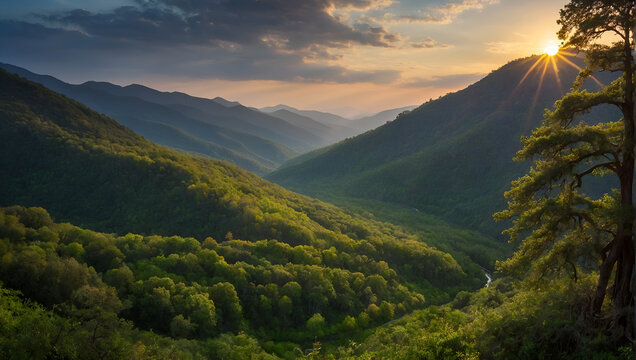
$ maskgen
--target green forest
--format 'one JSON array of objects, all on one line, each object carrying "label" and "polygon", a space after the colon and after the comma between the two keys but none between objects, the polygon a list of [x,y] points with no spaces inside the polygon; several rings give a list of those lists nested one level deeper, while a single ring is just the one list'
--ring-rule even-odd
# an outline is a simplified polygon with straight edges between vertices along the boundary
[{"label": "green forest", "polygon": [[[561,51],[581,51],[575,58],[582,67],[553,74],[556,79],[573,84],[567,92],[552,87],[539,94],[550,59],[547,54],[512,61],[467,89],[432,100],[367,133],[295,158],[267,177],[280,186],[225,161],[156,144],[109,117],[37,83],[0,68],[0,358],[7,359],[450,359],[635,359],[636,351],[635,281],[636,267],[634,187],[636,140],[635,113],[634,2],[571,0],[559,12]],[[614,33],[614,42],[598,42],[605,33]],[[155,96],[179,97],[177,93],[151,93]],[[543,75],[531,70],[543,66]]]}]

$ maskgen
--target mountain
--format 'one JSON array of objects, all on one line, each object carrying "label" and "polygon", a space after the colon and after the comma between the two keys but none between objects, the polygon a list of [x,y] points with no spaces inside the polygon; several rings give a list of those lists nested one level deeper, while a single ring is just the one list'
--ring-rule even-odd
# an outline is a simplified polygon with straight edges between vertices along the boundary
[{"label": "mountain", "polygon": [[412,110],[418,106],[408,106],[404,107],[382,111],[376,114],[352,120],[349,124],[350,126],[359,130],[363,132],[373,129],[382,125],[389,121],[392,121],[401,113]]},{"label": "mountain", "polygon": [[[338,197],[376,200],[391,204],[397,204],[439,215],[451,222],[495,236],[501,231],[502,225],[493,223],[490,214],[507,206],[503,194],[510,187],[510,182],[527,171],[530,164],[513,162],[512,157],[521,148],[520,138],[540,124],[543,109],[549,107],[566,92],[578,74],[578,70],[566,61],[555,58],[558,76],[544,57],[534,56],[511,62],[465,89],[428,102],[382,126],[359,136],[296,158],[269,175],[268,179],[299,192],[336,201]],[[607,108],[592,115],[613,116],[615,110]],[[607,84],[614,78],[612,74],[600,74],[600,81]],[[584,61],[579,57],[571,59],[581,67]]]},{"label": "mountain", "polygon": [[325,145],[329,145],[335,143],[348,137],[357,135],[361,132],[353,128],[348,125],[349,120],[343,118],[336,115],[317,111],[305,110],[300,110],[284,105],[278,105],[273,107],[261,108],[260,111],[279,118],[299,127],[306,129],[319,136],[323,139]]},{"label": "mountain", "polygon": [[[476,289],[484,285],[483,272],[475,262],[458,252],[456,257],[428,245],[426,241],[450,244],[461,242],[486,245],[487,239],[476,233],[453,228],[436,219],[426,233],[418,236],[390,224],[285,190],[231,164],[222,161],[181,153],[151,142],[112,119],[43,86],[0,70],[0,173],[0,208],[0,227],[0,280],[2,286],[21,291],[24,298],[63,312],[48,315],[69,325],[63,341],[74,343],[87,339],[90,351],[109,351],[113,344],[100,341],[99,346],[85,336],[95,324],[105,326],[99,338],[117,341],[117,348],[144,343],[171,344],[170,339],[189,338],[185,352],[203,347],[205,355],[195,357],[219,358],[218,347],[230,349],[247,336],[252,344],[268,343],[266,350],[287,359],[296,347],[306,348],[318,338],[338,342],[357,332],[364,332],[425,305],[448,302],[458,291]],[[7,291],[0,287],[0,301],[6,302]],[[38,336],[54,339],[54,332],[44,332]]]},{"label": "mountain", "polygon": [[[270,140],[219,126],[206,119],[191,117],[177,110],[134,96],[141,93],[153,93],[143,86],[129,86],[125,92],[117,92],[118,86],[108,83],[89,82],[81,85],[71,85],[49,76],[38,75],[23,69],[6,64],[0,64],[5,69],[45,85],[114,118],[152,141],[178,149],[228,161],[258,174],[263,174],[272,170],[285,160],[298,153],[288,148]],[[226,108],[217,104],[219,108]]]},{"label": "mountain", "polygon": [[343,126],[347,127],[350,120],[335,114],[313,110],[300,110],[290,106],[279,104],[279,105],[261,108],[259,110],[266,113],[271,113],[280,110],[285,110],[304,116],[308,117],[314,120],[324,124],[329,124]]},{"label": "mountain", "polygon": [[303,116],[285,109],[281,109],[270,113],[269,114],[284,120],[292,124],[310,129],[315,133],[323,133],[327,135],[332,129],[328,126],[309,117]]},{"label": "mountain", "polygon": [[179,92],[161,92],[143,85],[133,84],[124,87],[104,82],[85,82],[82,86],[100,90],[116,96],[126,96],[135,97],[150,102],[162,105],[199,121],[264,138],[284,145],[301,153],[332,143],[319,135],[313,133],[309,130],[294,125],[284,120],[246,107],[238,103],[230,102],[219,97],[211,100],[205,98],[195,97]]},{"label": "mountain", "polygon": [[277,117],[297,126],[308,130],[324,139],[325,144],[332,144],[351,136],[358,134],[359,132],[349,127],[317,121],[310,117],[284,109],[279,109],[268,114]]},{"label": "mountain", "polygon": [[271,171],[287,159],[299,154],[335,142],[343,137],[335,138],[328,133],[313,133],[312,127],[306,128],[301,124],[295,125],[280,118],[249,109],[237,103],[227,101],[221,98],[209,99],[193,97],[179,92],[162,92],[137,84],[128,85],[124,87],[105,82],[90,81],[79,85],[68,84],[49,76],[38,75],[21,68],[6,64],[0,64],[2,68],[37,82],[68,96],[114,118],[149,139],[163,145],[228,161],[261,175]]},{"label": "mountain", "polygon": [[242,105],[237,101],[230,101],[225,99],[221,97],[216,97],[212,99],[212,100],[226,107],[232,107]]},{"label": "mountain", "polygon": [[[473,243],[487,243],[479,234],[456,230],[437,220],[437,230],[419,238],[398,227],[293,193],[225,162],[180,153],[152,143],[113,120],[42,86],[0,71],[0,171],[5,174],[0,181],[0,205],[43,206],[54,218],[106,233],[127,233],[192,236],[202,240],[207,237],[253,241],[268,239],[305,249],[299,258],[317,258],[307,261],[366,273],[379,272],[399,282],[405,282],[434,302],[448,300],[450,295],[461,289],[480,287],[483,283],[483,273],[473,261],[460,254],[459,260],[422,242],[428,239],[452,242],[471,238]],[[336,257],[330,260],[322,251],[332,251]]]}]

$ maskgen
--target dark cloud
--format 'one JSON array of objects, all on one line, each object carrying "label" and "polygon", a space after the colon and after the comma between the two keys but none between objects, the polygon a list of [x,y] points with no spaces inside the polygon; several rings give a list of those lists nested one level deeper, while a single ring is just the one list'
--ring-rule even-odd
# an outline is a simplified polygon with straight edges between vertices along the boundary
[{"label": "dark cloud", "polygon": [[[6,62],[46,73],[59,74],[88,74],[84,79],[100,79],[125,78],[130,75],[138,78],[140,74],[233,80],[270,80],[349,83],[360,82],[389,83],[399,78],[399,72],[390,70],[380,71],[357,71],[334,65],[327,65],[307,60],[310,56],[326,49],[318,45],[302,51],[283,52],[265,43],[246,45],[224,42],[209,47],[190,44],[183,44],[179,46],[166,46],[133,41],[122,41],[116,38],[95,36],[82,31],[46,27],[42,25],[16,21],[0,21],[0,62]],[[317,55],[322,59],[330,55],[326,53]]]},{"label": "dark cloud", "polygon": [[0,59],[18,64],[43,64],[38,68],[69,67],[76,70],[89,67],[105,71],[132,72],[136,70],[145,73],[242,80],[259,79],[306,81],[347,82],[365,81],[387,83],[399,78],[398,71],[357,71],[335,65],[341,56],[339,52],[354,45],[389,47],[400,40],[399,35],[388,32],[385,28],[360,21],[347,23],[332,13],[335,8],[361,10],[390,5],[390,0],[131,0],[130,5],[118,7],[110,11],[94,12],[79,9],[61,12],[35,15],[38,22],[0,21]]},{"label": "dark cloud", "polygon": [[137,6],[125,6],[106,13],[93,13],[83,10],[75,10],[63,13],[46,15],[41,18],[50,22],[78,27],[89,35],[131,41],[149,42],[168,46],[176,44],[193,44],[207,46],[214,46],[221,42],[229,42],[246,45],[260,43],[265,38],[280,38],[280,45],[289,50],[305,49],[317,45],[332,47],[342,47],[357,44],[386,47],[396,40],[396,36],[389,33],[382,27],[372,27],[366,24],[346,25],[327,11],[334,6],[349,6],[355,8],[369,6],[375,1],[349,0],[281,0],[275,1],[245,0],[137,0]]},{"label": "dark cloud", "polygon": [[481,79],[487,74],[479,73],[473,73],[469,74],[455,74],[440,76],[436,76],[426,79],[419,78],[413,79],[403,84],[404,87],[432,87],[451,88],[455,88],[468,85]]}]

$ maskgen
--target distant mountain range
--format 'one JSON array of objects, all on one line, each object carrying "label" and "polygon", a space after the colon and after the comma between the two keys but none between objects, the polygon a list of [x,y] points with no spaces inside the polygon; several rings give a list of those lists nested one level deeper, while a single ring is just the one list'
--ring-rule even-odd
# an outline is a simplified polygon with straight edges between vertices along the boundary
[{"label": "distant mountain range", "polygon": [[352,120],[349,125],[354,128],[362,132],[370,130],[385,124],[386,123],[395,119],[401,113],[415,109],[418,106],[408,106],[399,108],[386,110],[373,115],[367,116]]},{"label": "distant mountain range", "polygon": [[[259,174],[267,173],[284,161],[310,148],[297,139],[302,138],[298,133],[306,133],[301,129],[290,130],[294,127],[280,119],[243,108],[228,108],[212,100],[191,97],[182,93],[164,93],[139,85],[131,85],[123,87],[103,82],[89,82],[79,85],[68,84],[53,77],[34,74],[24,69],[6,64],[0,64],[6,70],[42,84],[53,90],[65,95],[111,117],[149,139],[157,143],[190,152],[198,153],[215,158],[232,162],[241,167]],[[285,135],[283,129],[300,136]],[[287,140],[287,146],[276,140]],[[252,130],[246,132],[240,128]],[[307,137],[313,136],[307,133]]]},{"label": "distant mountain range", "polygon": [[395,119],[402,112],[411,110],[417,107],[416,105],[386,110],[371,115],[353,119],[348,119],[334,114],[311,110],[301,110],[282,104],[274,106],[261,108],[259,110],[273,115],[280,114],[281,111],[289,112],[313,119],[318,122],[335,126],[333,130],[337,130],[339,134],[343,134],[340,139],[347,137],[356,135],[384,124]]},{"label": "distant mountain range", "polygon": [[[512,158],[521,146],[520,137],[528,134],[541,123],[544,108],[548,108],[569,89],[579,71],[566,62],[557,58],[558,76],[544,58],[534,56],[511,62],[465,89],[426,103],[413,110],[401,114],[396,120],[356,137],[293,159],[271,174],[267,178],[293,190],[314,196],[329,198],[331,202],[336,197],[371,199],[393,204],[399,204],[442,216],[454,223],[492,235],[498,235],[502,226],[493,222],[491,218],[492,213],[507,206],[503,194],[510,187],[510,182],[527,171],[529,163],[513,163]],[[601,117],[614,116],[614,109],[605,109],[592,115]],[[615,77],[611,74],[600,74],[600,81],[607,84]],[[584,66],[581,57],[570,59],[579,66]]]},{"label": "distant mountain range", "polygon": [[247,170],[263,175],[273,170],[285,161],[300,154],[319,148],[360,133],[367,128],[337,115],[315,111],[302,111],[282,105],[259,110],[246,107],[235,101],[229,101],[220,97],[210,99],[195,97],[179,92],[162,92],[142,85],[134,84],[123,87],[106,82],[89,81],[78,85],[69,84],[50,76],[36,74],[16,66],[0,63],[0,68],[42,84],[111,117],[152,141],[184,151],[196,153],[231,162]]},{"label": "distant mountain range", "polygon": [[259,110],[266,113],[272,113],[280,110],[284,110],[298,114],[307,117],[311,118],[315,120],[324,124],[329,124],[343,126],[347,127],[347,126],[350,121],[349,119],[334,114],[312,110],[300,110],[290,106],[280,104],[275,106],[260,108]]}]

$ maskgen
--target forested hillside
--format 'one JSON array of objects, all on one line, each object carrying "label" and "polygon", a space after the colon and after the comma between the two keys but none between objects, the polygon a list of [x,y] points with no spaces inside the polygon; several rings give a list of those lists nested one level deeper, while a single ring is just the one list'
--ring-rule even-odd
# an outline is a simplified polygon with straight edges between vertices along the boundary
[{"label": "forested hillside", "polygon": [[[421,294],[402,285],[396,272],[384,262],[347,255],[333,248],[321,249],[305,245],[292,246],[275,240],[253,242],[226,239],[220,243],[208,236],[203,242],[192,238],[133,235],[118,236],[89,231],[67,224],[54,223],[43,208],[10,207],[0,211],[0,235],[2,245],[0,267],[0,279],[5,286],[21,291],[24,296],[48,308],[62,307],[62,314],[87,326],[102,326],[104,341],[115,342],[112,337],[127,336],[131,326],[174,338],[226,341],[229,335],[219,338],[219,334],[246,331],[266,343],[280,355],[294,351],[295,344],[306,344],[318,336],[349,334],[390,320],[424,304],[425,300]],[[99,349],[116,354],[131,350],[131,339],[124,337],[116,349]],[[132,323],[127,324],[117,319],[116,314]],[[100,325],[90,323],[95,320],[108,322]],[[78,329],[74,336],[84,336]]]},{"label": "forested hillside", "polygon": [[[396,120],[369,132],[291,160],[266,178],[284,186],[309,195],[337,200],[338,196],[377,200],[393,204],[399,204],[442,216],[453,223],[481,231],[492,236],[498,235],[504,225],[496,225],[491,218],[492,213],[506,206],[503,194],[511,182],[527,170],[530,164],[513,162],[512,157],[521,148],[520,137],[528,134],[541,122],[543,111],[568,90],[579,71],[565,60],[554,59],[558,76],[544,54],[513,61],[465,89],[428,102],[400,116]],[[600,74],[599,80],[607,85],[614,74]],[[568,61],[583,65],[582,57],[567,57]],[[610,116],[615,115],[615,110],[607,108]],[[591,88],[598,87],[594,82],[588,81]]]},{"label": "forested hillside", "polygon": [[462,292],[451,302],[442,306],[433,306],[423,310],[418,310],[386,326],[380,328],[363,341],[329,349],[335,358],[348,360],[395,359],[413,360],[418,359],[434,360],[475,359],[491,360],[528,359],[592,359],[625,360],[633,359],[631,346],[608,332],[593,326],[585,318],[586,300],[593,294],[595,275],[586,275],[576,282],[566,279],[547,281],[540,287],[522,285],[514,279],[507,277],[496,280],[488,287],[472,293]]},{"label": "forested hillside", "polygon": [[[443,0],[431,2],[370,0],[272,1],[138,1],[129,3],[90,1],[80,10],[71,1],[15,2],[5,6],[0,24],[0,60],[36,68],[69,79],[104,79],[119,83],[138,81],[200,93],[218,92],[253,105],[287,103],[361,115],[380,106],[391,109],[358,120],[284,105],[255,109],[235,101],[94,81],[75,85],[0,62],[0,360],[394,360],[636,360],[636,117],[635,0],[568,0],[558,4],[550,2]],[[474,78],[480,81],[415,107],[394,108],[463,86]],[[541,55],[509,60],[541,49]],[[484,76],[484,66],[503,66]]]},{"label": "forested hillside", "polygon": [[35,74],[24,69],[7,64],[0,64],[0,67],[48,87],[111,117],[150,140],[159,144],[231,162],[245,169],[261,175],[271,171],[289,158],[329,142],[280,119],[240,106],[229,108],[213,100],[192,97],[182,93],[164,93],[139,85],[133,85],[122,87],[108,83],[89,82],[79,85],[68,84],[52,77]]},{"label": "forested hillside", "polygon": [[387,122],[393,121],[397,116],[404,112],[410,111],[418,106],[408,106],[404,107],[382,111],[376,114],[355,119],[351,121],[350,126],[351,126],[362,131],[367,131],[383,125]]},{"label": "forested hillside", "polygon": [[197,120],[210,123],[228,129],[274,141],[299,152],[304,152],[333,142],[337,139],[323,129],[317,129],[302,123],[293,123],[285,120],[244,106],[237,102],[231,102],[219,97],[212,99],[191,96],[187,94],[178,92],[163,92],[138,84],[134,84],[123,87],[105,82],[90,81],[80,85],[83,88],[96,89],[117,96],[123,96],[134,97],[170,108]]},{"label": "forested hillside", "polygon": [[[346,132],[350,132],[354,130],[347,127],[347,124],[350,123],[350,120],[335,114],[312,110],[301,110],[296,108],[281,104],[278,105],[260,108],[261,109],[257,109],[262,112],[269,113],[275,112],[281,110],[285,110],[303,116],[307,117],[324,124],[336,125]],[[347,134],[348,136],[352,134]]]},{"label": "forested hillside", "polygon": [[[46,305],[67,302],[87,283],[101,288],[94,270],[108,283],[109,279],[141,281],[135,289],[111,283],[128,307],[120,313],[138,327],[169,335],[173,324],[183,327],[179,336],[207,338],[225,332],[247,331],[261,340],[306,342],[316,337],[367,328],[399,316],[426,303],[448,302],[458,290],[479,288],[484,282],[483,273],[473,261],[463,257],[459,263],[450,255],[425,244],[425,236],[416,237],[395,226],[382,223],[288,191],[226,163],[175,152],[147,141],[113,120],[45,88],[2,71],[0,85],[0,170],[9,175],[1,178],[0,195],[2,205],[43,206],[58,220],[76,223],[93,230],[119,234],[140,233],[122,236],[102,234],[52,222],[44,210],[15,208],[5,209],[6,240],[3,283]],[[209,309],[223,309],[223,300],[215,301],[211,288],[230,283],[242,309],[239,316]],[[61,279],[78,269],[77,284],[59,287],[40,275],[49,273],[47,266],[59,267]],[[143,312],[156,300],[165,305],[166,318]],[[446,238],[470,238],[478,235],[446,228]],[[149,293],[156,294],[159,287],[166,300],[144,299]],[[201,321],[209,321],[208,332],[194,331]],[[208,306],[205,316],[190,306]],[[36,262],[33,268],[26,266],[28,258]],[[191,305],[184,298],[196,295]],[[435,239],[443,241],[444,235],[437,233]],[[36,291],[50,285],[46,293]]]}]

